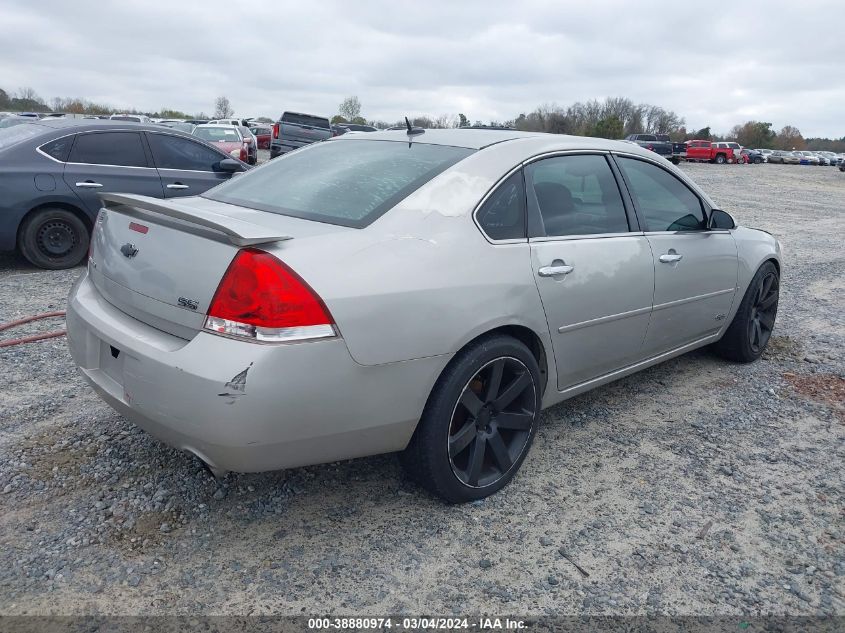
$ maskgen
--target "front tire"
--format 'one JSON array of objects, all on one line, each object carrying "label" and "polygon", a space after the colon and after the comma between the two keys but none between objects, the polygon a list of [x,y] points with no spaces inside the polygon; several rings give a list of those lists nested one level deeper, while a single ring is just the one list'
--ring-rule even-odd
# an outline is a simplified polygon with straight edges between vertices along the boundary
[{"label": "front tire", "polygon": [[77,215],[63,208],[51,207],[38,210],[29,216],[21,226],[18,243],[19,250],[28,261],[36,266],[51,270],[66,269],[78,265],[86,256],[90,238],[87,226]]},{"label": "front tire", "polygon": [[479,340],[458,353],[441,375],[431,393],[417,428],[401,459],[406,472],[423,487],[451,503],[462,503],[487,497],[504,487],[513,477],[525,459],[537,430],[541,403],[540,373],[537,361],[529,349],[521,342],[508,336],[494,335]]},{"label": "front tire", "polygon": [[715,160],[716,164],[724,164],[726,161],[726,157],[722,154],[720,154],[716,156]]},{"label": "front tire", "polygon": [[770,338],[775,322],[779,297],[779,276],[777,267],[769,260],[760,267],[748,287],[737,312],[733,320],[720,341],[715,344],[716,351],[725,358],[736,362],[747,363],[757,360],[762,354]]}]

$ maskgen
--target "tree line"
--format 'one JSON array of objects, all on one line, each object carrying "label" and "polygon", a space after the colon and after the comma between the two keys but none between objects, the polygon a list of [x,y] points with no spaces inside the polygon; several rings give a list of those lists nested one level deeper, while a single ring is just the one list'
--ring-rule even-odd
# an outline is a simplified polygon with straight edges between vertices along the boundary
[{"label": "tree line", "polygon": [[[424,128],[455,128],[470,125],[502,126],[520,130],[619,139],[631,134],[645,133],[668,134],[674,142],[694,139],[735,141],[746,147],[780,149],[806,149],[845,152],[845,139],[804,138],[796,126],[786,125],[776,132],[770,122],[750,121],[735,125],[728,133],[714,134],[709,126],[697,129],[687,129],[685,119],[673,111],[648,103],[636,103],[626,97],[609,97],[602,100],[590,100],[562,106],[553,103],[540,105],[534,110],[509,120],[472,121],[464,113],[408,116],[412,126]],[[0,88],[0,110],[10,111],[53,112],[94,115],[105,115],[115,113],[114,107],[80,98],[55,97],[46,102],[31,88],[22,88],[12,95]],[[338,106],[338,111],[331,119],[332,123],[350,123],[369,124],[381,129],[405,125],[404,119],[392,122],[364,118],[361,100],[354,95],[344,99]],[[121,111],[157,118],[209,119],[205,112],[189,113],[165,107],[156,112],[144,112],[133,108]],[[222,96],[215,99],[214,118],[227,118],[235,114],[227,97]]]}]

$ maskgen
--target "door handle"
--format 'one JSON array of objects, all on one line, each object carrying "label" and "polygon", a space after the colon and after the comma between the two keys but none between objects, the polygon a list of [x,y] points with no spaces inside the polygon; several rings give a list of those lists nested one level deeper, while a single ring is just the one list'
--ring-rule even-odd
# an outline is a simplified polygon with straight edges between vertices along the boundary
[{"label": "door handle", "polygon": [[540,277],[550,277],[558,275],[566,275],[574,271],[574,266],[562,264],[560,265],[554,265],[542,267],[537,270]]},{"label": "door handle", "polygon": [[674,249],[670,249],[668,253],[659,256],[659,261],[663,263],[675,263],[681,261],[683,257],[681,254],[677,254]]},{"label": "door handle", "polygon": [[178,189],[180,190],[189,188],[189,186],[181,183],[175,183],[166,185],[168,189]]},{"label": "door handle", "polygon": [[88,181],[80,182],[75,183],[75,186],[81,188],[100,188],[104,185],[93,181],[89,180]]}]

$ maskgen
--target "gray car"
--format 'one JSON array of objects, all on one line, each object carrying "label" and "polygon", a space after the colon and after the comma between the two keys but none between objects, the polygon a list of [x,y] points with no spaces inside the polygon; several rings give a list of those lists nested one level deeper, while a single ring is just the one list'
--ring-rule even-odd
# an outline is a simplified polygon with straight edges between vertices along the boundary
[{"label": "gray car", "polygon": [[98,194],[106,192],[134,193],[159,198],[171,198],[201,193],[248,167],[243,163],[201,141],[181,132],[157,126],[117,121],[61,119],[29,119],[27,123],[0,130],[0,251],[18,250],[31,264],[50,269],[69,268],[81,262],[88,250],[90,230],[101,204]]},{"label": "gray car", "polygon": [[486,130],[415,130],[341,136],[288,154],[197,197],[163,201],[135,195],[103,195],[89,265],[70,293],[66,317],[72,358],[97,392],[116,410],[165,442],[196,455],[214,472],[272,470],[401,450],[407,471],[424,486],[452,503],[482,498],[503,487],[517,472],[538,429],[540,409],[709,343],[728,359],[747,363],[760,357],[775,325],[781,264],[779,242],[767,232],[740,227],[682,172],[652,152],[628,143],[591,138]]}]

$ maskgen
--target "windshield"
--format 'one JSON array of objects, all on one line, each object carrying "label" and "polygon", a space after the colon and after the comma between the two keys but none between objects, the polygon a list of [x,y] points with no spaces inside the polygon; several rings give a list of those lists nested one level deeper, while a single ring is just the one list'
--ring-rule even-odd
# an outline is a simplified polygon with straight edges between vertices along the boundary
[{"label": "windshield", "polygon": [[195,128],[193,135],[205,140],[212,142],[241,142],[241,137],[239,131],[232,125],[227,127],[199,127]]},{"label": "windshield", "polygon": [[473,153],[472,149],[417,143],[350,140],[324,142],[277,159],[257,170],[246,173],[215,188],[202,195],[211,199],[289,216],[358,228],[366,226],[438,174]]}]

